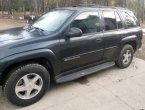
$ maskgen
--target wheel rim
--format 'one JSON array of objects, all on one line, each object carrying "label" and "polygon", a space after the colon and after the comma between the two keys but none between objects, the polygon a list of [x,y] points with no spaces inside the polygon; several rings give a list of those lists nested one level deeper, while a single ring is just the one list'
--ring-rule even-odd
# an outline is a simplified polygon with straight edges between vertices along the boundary
[{"label": "wheel rim", "polygon": [[19,97],[21,99],[30,99],[36,96],[41,90],[43,86],[43,81],[41,76],[35,73],[30,73],[26,75],[21,78],[17,83],[15,87],[15,92],[18,98]]},{"label": "wheel rim", "polygon": [[127,65],[131,60],[132,55],[131,50],[126,50],[124,54],[123,55],[123,64]]}]

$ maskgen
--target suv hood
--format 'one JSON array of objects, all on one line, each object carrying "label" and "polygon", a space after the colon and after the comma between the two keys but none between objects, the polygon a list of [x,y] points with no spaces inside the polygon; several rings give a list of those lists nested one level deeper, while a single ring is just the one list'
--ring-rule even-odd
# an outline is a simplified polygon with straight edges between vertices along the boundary
[{"label": "suv hood", "polygon": [[[16,54],[23,52],[34,50],[42,48],[46,48],[44,47],[49,46],[50,43],[54,43],[53,42],[49,42],[54,38],[52,37],[57,36],[53,33],[47,32],[40,32],[37,30],[28,31],[23,28],[24,27],[18,27],[20,28],[16,28],[5,30],[1,30],[0,33],[0,51],[1,51],[0,55],[0,59],[1,59],[8,56]],[[44,46],[44,41],[45,42],[48,42],[46,43],[45,44]]]},{"label": "suv hood", "polygon": [[27,39],[39,37],[39,38],[43,36],[44,36],[48,35],[46,36],[53,34],[54,32],[41,31],[33,29],[34,30],[28,30],[23,28],[25,27],[17,27],[19,28],[15,28],[4,30],[0,30],[0,45],[3,44],[13,42],[21,41]]},{"label": "suv hood", "polygon": [[0,45],[7,44],[14,42],[21,41],[26,39],[30,39],[30,38],[39,36],[39,37],[43,35],[41,34],[40,36],[39,32],[30,32],[26,31],[23,27],[17,27],[19,28],[15,28],[6,30],[1,30],[0,33]]}]

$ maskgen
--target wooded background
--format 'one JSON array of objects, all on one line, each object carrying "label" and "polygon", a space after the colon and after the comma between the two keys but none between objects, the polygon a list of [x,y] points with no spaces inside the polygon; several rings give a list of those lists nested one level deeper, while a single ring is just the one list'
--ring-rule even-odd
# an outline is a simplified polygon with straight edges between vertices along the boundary
[{"label": "wooded background", "polygon": [[144,0],[0,0],[0,9],[1,15],[8,15],[12,16],[20,15],[22,16],[27,14],[32,15],[39,15],[45,11],[54,8],[59,7],[74,6],[80,4],[93,4],[100,5],[111,6],[124,7],[129,9],[133,11],[136,15],[140,21],[144,21],[145,16],[144,18],[145,13],[144,8]]}]

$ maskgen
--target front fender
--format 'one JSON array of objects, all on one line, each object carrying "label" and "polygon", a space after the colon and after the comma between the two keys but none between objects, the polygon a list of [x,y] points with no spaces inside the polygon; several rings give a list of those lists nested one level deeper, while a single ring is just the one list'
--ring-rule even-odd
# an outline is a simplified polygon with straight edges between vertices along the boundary
[{"label": "front fender", "polygon": [[[52,66],[54,70],[54,73],[57,73],[58,72],[60,67],[59,65],[59,61],[54,53],[49,49],[38,49],[40,50],[36,50],[24,52],[17,54],[11,55],[0,60],[0,72],[2,72],[8,67],[14,64],[25,61],[32,60],[30,59],[44,58],[51,62]],[[58,69],[55,69],[56,68]]]}]

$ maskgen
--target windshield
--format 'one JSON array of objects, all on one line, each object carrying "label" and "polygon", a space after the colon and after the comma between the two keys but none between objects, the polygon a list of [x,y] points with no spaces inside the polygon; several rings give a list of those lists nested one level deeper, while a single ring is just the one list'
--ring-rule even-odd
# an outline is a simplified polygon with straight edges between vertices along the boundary
[{"label": "windshield", "polygon": [[73,13],[73,11],[69,10],[54,10],[56,11],[52,11],[45,14],[35,21],[33,25],[32,25],[33,27],[41,29],[46,31],[53,32],[57,31],[66,21]]}]

